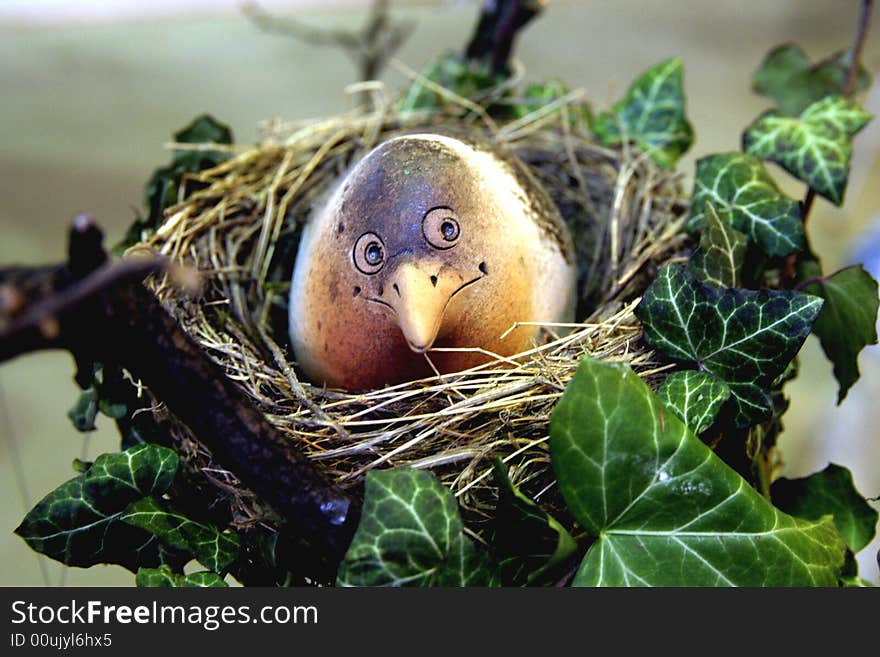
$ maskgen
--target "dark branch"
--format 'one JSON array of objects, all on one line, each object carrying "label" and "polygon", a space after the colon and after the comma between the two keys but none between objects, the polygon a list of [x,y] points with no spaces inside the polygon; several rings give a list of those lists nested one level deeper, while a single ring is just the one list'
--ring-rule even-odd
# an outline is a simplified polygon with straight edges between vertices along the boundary
[{"label": "dark branch", "polygon": [[110,262],[102,246],[102,232],[86,217],[77,217],[70,234],[69,262],[55,266],[0,268],[0,362],[33,351],[56,348],[69,349],[78,364],[80,384],[88,383],[94,362],[113,362],[122,366],[144,382],[154,396],[168,407],[212,453],[214,458],[287,519],[293,531],[313,545],[321,557],[338,564],[356,527],[358,510],[349,497],[327,479],[310,460],[272,426],[257,407],[179,326],[142,282],[146,275],[170,272],[168,263],[157,259]]},{"label": "dark branch", "polygon": [[484,0],[482,10],[473,36],[466,49],[466,58],[488,63],[494,73],[508,75],[510,69],[509,64],[515,38],[521,29],[542,11],[548,0]]}]

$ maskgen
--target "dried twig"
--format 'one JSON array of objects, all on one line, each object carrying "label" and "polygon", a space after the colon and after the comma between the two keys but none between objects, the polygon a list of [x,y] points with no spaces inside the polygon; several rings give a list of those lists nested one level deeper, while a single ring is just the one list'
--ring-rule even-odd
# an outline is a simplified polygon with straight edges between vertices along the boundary
[{"label": "dried twig", "polygon": [[365,81],[376,79],[388,61],[399,49],[414,30],[415,22],[407,20],[395,20],[391,18],[388,0],[375,0],[364,26],[359,31],[319,28],[305,25],[294,19],[277,17],[269,13],[253,0],[249,0],[241,4],[242,11],[263,31],[288,36],[315,46],[331,46],[343,49],[358,67],[360,80]]}]

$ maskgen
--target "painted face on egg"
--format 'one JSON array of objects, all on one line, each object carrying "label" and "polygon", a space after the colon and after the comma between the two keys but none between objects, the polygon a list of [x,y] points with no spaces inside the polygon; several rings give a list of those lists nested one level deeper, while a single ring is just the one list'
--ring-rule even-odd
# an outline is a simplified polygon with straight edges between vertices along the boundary
[{"label": "painted face on egg", "polygon": [[304,231],[293,276],[290,303],[291,340],[300,367],[314,382],[356,391],[428,376],[436,369],[444,373],[462,370],[488,360],[483,353],[430,351],[441,347],[476,348],[508,357],[529,347],[535,332],[533,328],[518,329],[502,340],[501,335],[517,321],[559,321],[570,306],[574,279],[570,240],[556,211],[541,190],[528,189],[508,162],[449,137],[427,134],[395,138],[376,147],[351,170],[322,208],[318,209]]}]

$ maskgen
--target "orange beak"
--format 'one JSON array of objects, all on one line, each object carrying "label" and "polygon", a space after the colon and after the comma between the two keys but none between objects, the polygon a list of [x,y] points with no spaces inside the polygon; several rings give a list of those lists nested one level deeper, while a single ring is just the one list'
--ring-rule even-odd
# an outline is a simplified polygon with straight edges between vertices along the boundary
[{"label": "orange beak", "polygon": [[462,277],[447,269],[441,271],[435,262],[415,263],[410,261],[402,263],[391,275],[392,286],[386,297],[396,312],[398,324],[410,348],[417,353],[423,353],[431,348],[437,336],[448,305],[452,297],[468,283],[462,284]]}]

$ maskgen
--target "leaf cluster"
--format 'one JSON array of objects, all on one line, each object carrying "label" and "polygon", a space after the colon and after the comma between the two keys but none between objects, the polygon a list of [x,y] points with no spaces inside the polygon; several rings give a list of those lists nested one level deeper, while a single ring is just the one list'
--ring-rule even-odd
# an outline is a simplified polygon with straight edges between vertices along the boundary
[{"label": "leaf cluster", "polygon": [[[349,585],[404,584],[434,585],[467,581],[461,564],[471,563],[471,583],[481,586],[547,584],[574,562],[573,585],[748,586],[811,586],[862,585],[852,555],[873,538],[877,515],[858,492],[847,469],[834,465],[808,478],[773,483],[761,476],[761,493],[750,483],[750,473],[734,470],[699,437],[741,440],[739,447],[763,476],[787,405],[780,388],[796,371],[793,360],[811,331],[819,337],[840,383],[840,400],[858,377],[856,358],[863,346],[876,342],[877,283],[859,266],[825,276],[809,246],[805,226],[810,204],[785,196],[764,162],[774,161],[832,203],[843,203],[854,137],[871,118],[843,91],[852,58],[840,52],[813,66],[799,48],[787,45],[771,52],[755,77],[754,88],[777,102],[743,131],[742,151],[707,155],[697,162],[687,227],[700,241],[687,265],[663,266],[635,309],[647,342],[676,366],[654,393],[628,366],[585,358],[552,413],[549,446],[558,487],[580,531],[574,534],[511,484],[504,466],[495,465],[499,499],[494,523],[479,546],[467,540],[452,495],[427,473],[399,470],[369,473],[364,518],[340,570],[339,583]],[[668,59],[640,75],[617,105],[589,120],[589,127],[604,145],[635,145],[662,167],[671,167],[692,142],[693,132],[685,114],[681,61]],[[473,78],[459,89],[489,89],[498,82],[484,79],[482,88]],[[866,85],[865,71],[858,69],[858,90]]]},{"label": "leaf cluster", "polygon": [[834,586],[843,580],[843,569],[854,567],[846,551],[864,545],[873,534],[876,515],[854,488],[848,471],[837,467],[787,485],[785,510],[774,506],[706,446],[628,366],[585,357],[551,416],[550,453],[560,491],[584,533],[577,542],[565,528],[509,483],[504,467],[495,468],[500,493],[494,528],[486,546],[475,545],[463,532],[460,514],[450,491],[428,473],[403,468],[368,473],[364,517],[340,569],[339,585],[499,586],[554,583],[574,563],[573,586]]},{"label": "leaf cluster", "polygon": [[[132,447],[122,452],[101,455],[81,474],[64,483],[44,497],[27,515],[15,531],[33,549],[70,566],[88,567],[100,563],[118,564],[138,574],[138,584],[156,583],[160,573],[165,580],[183,582],[175,585],[191,585],[195,582],[217,582],[239,555],[239,540],[237,534],[222,532],[212,525],[190,520],[172,508],[165,495],[177,474],[179,458],[174,450],[157,445],[145,444]],[[195,578],[177,580],[183,573],[183,566],[194,558],[207,569],[207,573]]]}]

